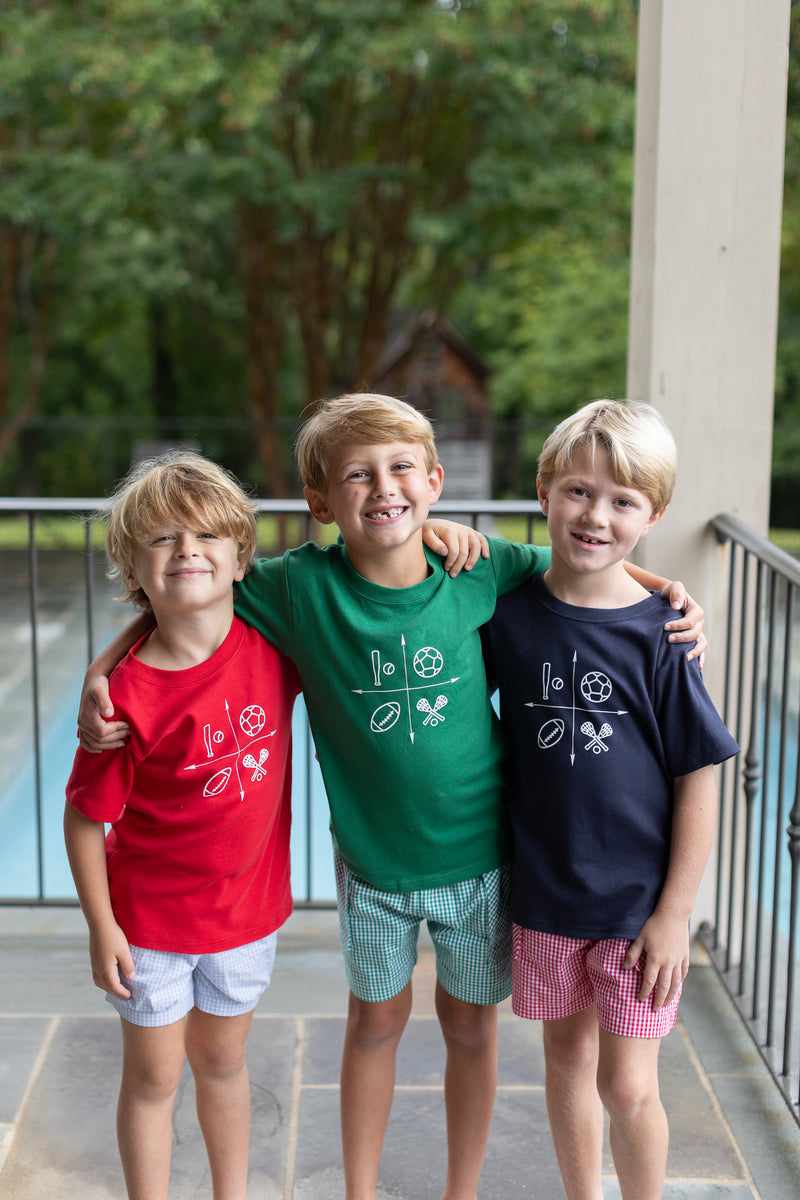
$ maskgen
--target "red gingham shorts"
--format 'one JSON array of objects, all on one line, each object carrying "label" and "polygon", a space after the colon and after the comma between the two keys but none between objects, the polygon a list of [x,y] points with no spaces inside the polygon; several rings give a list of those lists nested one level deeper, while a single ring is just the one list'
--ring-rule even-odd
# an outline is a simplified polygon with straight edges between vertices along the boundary
[{"label": "red gingham shorts", "polygon": [[532,1020],[553,1020],[573,1015],[595,1004],[599,1026],[610,1033],[630,1037],[651,1038],[664,1037],[673,1027],[676,1021],[680,990],[669,1005],[656,1010],[652,1006],[652,995],[642,1002],[637,999],[641,983],[643,959],[629,970],[622,970],[622,963],[632,941],[628,939],[587,940],[532,931],[513,924],[512,1007],[515,1015]]}]

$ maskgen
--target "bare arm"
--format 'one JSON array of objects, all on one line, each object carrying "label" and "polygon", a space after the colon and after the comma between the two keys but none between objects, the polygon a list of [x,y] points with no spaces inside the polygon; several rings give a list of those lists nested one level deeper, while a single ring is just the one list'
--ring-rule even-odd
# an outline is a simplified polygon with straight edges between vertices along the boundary
[{"label": "bare arm", "polygon": [[445,557],[444,569],[454,578],[463,569],[469,571],[481,556],[485,558],[489,557],[488,542],[484,536],[469,526],[443,519],[429,518],[423,526],[423,539],[430,548]]},{"label": "bare arm", "polygon": [[127,624],[97,656],[89,666],[85,675],[80,701],[78,719],[78,733],[82,747],[92,753],[123,747],[129,726],[122,722],[114,722],[104,719],[113,715],[113,706],[110,700],[108,678],[113,669],[129,650],[154,624],[152,616],[141,612]]},{"label": "bare arm", "polygon": [[131,993],[120,981],[120,969],[127,979],[134,976],[134,967],[127,939],[115,919],[109,893],[105,847],[105,833],[103,823],[86,817],[67,802],[65,807],[64,832],[67,853],[80,904],[89,928],[90,959],[94,984],[105,991],[127,999]]},{"label": "bare arm", "polygon": [[638,999],[643,1000],[652,993],[654,1009],[671,1001],[689,970],[689,921],[712,845],[717,813],[717,799],[713,765],[676,779],[670,856],[666,879],[656,908],[630,947],[623,964],[626,969],[633,967],[645,951],[647,956]]},{"label": "bare arm", "polygon": [[664,628],[670,632],[669,642],[691,642],[695,643],[687,653],[687,662],[699,657],[702,668],[708,643],[703,631],[704,621],[704,610],[689,594],[682,582],[667,580],[627,561],[624,565],[629,575],[648,590],[659,592],[670,604],[673,609],[683,610],[683,615],[665,624]]}]

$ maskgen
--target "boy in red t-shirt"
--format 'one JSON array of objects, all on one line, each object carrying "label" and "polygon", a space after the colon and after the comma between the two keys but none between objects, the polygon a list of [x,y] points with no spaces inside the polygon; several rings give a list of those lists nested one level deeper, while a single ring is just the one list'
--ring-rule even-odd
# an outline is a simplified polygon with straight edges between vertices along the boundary
[{"label": "boy in red t-shirt", "polygon": [[233,612],[233,584],[249,570],[256,548],[255,506],[228,473],[200,456],[181,452],[141,464],[131,472],[114,499],[106,535],[106,550],[131,602],[154,615],[158,626],[139,641],[117,667],[110,682],[115,718],[128,722],[132,735],[123,751],[97,755],[78,748],[67,788],[65,841],[78,896],[89,927],[92,977],[122,1017],[123,1062],[117,1121],[120,1154],[130,1200],[167,1199],[171,1156],[171,1113],[186,1057],[195,1078],[198,1116],[206,1144],[215,1195],[245,1200],[248,1163],[250,1094],[244,1051],[254,1008],[270,980],[278,928],[291,912],[290,874],[291,712],[299,686],[293,665]]}]

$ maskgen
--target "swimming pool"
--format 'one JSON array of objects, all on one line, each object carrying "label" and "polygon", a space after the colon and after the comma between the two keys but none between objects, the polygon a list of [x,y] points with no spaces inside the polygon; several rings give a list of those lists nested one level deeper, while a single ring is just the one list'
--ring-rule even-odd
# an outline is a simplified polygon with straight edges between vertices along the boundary
[{"label": "swimming pool", "polygon": [[[293,722],[293,781],[292,888],[295,901],[313,900],[319,902],[336,900],[327,804],[318,764],[308,749],[305,708],[301,697],[295,707]],[[42,893],[50,901],[76,898],[63,841],[62,826],[65,787],[76,748],[76,721],[81,683],[61,698],[58,715],[48,721],[42,740],[42,771],[40,784],[42,813]],[[35,804],[35,780],[33,756],[29,748],[20,746],[18,766],[0,804],[0,899],[36,899],[39,892],[39,852]],[[306,804],[306,783],[310,786]]]}]

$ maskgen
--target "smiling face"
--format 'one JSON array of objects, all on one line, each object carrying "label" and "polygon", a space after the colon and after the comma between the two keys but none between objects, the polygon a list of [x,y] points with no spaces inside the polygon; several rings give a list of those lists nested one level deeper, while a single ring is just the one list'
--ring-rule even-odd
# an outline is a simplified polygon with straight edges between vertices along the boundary
[{"label": "smiling face", "polygon": [[585,447],[575,453],[564,472],[558,475],[546,486],[537,481],[540,502],[547,517],[553,555],[553,570],[558,575],[591,576],[597,583],[597,575],[619,568],[638,542],[660,518],[664,510],[654,514],[651,501],[643,492],[618,484],[612,474],[609,456],[604,450]]},{"label": "smiling face", "polygon": [[126,581],[131,589],[141,588],[146,594],[155,613],[186,612],[215,607],[225,608],[233,603],[232,584],[244,576],[244,564],[240,561],[237,544],[233,537],[217,535],[209,531],[172,528],[157,528],[146,541],[137,545],[134,554],[133,573],[126,573]]},{"label": "smiling face", "polygon": [[335,521],[339,528],[356,569],[362,571],[361,563],[403,553],[418,553],[424,563],[421,530],[431,508],[441,493],[443,474],[440,464],[428,470],[423,448],[415,443],[395,442],[384,444],[345,444],[336,449],[329,462],[326,493],[306,487],[305,495],[313,516],[324,525]]}]

